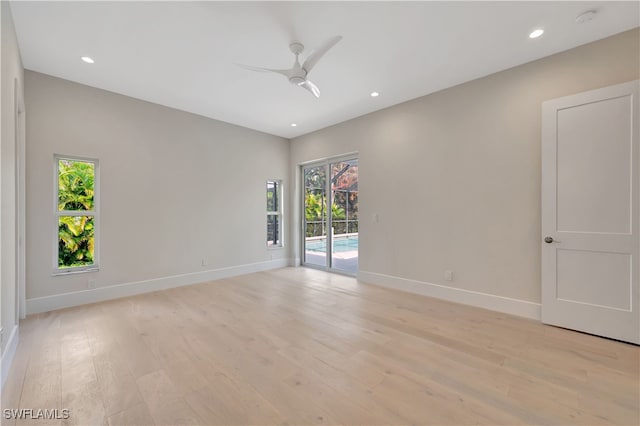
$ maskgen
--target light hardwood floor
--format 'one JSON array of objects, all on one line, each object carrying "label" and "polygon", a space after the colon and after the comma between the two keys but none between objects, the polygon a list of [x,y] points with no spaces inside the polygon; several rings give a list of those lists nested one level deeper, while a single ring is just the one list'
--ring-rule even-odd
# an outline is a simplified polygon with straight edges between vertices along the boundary
[{"label": "light hardwood floor", "polygon": [[639,424],[639,347],[540,324],[530,320],[362,284],[351,278],[303,268],[286,268],[32,316],[21,323],[21,340],[2,398],[3,408],[68,408],[72,418],[55,422],[37,421],[33,424],[140,424],[263,424],[349,424],[353,425],[422,424],[456,425],[469,424]]}]

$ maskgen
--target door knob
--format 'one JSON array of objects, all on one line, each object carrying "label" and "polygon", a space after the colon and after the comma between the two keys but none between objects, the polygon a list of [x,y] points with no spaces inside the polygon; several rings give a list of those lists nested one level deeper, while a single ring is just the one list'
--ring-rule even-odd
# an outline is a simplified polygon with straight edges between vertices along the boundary
[{"label": "door knob", "polygon": [[549,244],[553,242],[555,240],[552,237],[548,236],[544,238],[545,243],[549,243]]}]

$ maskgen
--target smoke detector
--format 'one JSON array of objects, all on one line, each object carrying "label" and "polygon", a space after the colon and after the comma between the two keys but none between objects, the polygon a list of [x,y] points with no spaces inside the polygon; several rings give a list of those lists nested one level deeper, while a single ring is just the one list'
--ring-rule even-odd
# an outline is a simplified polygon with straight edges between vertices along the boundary
[{"label": "smoke detector", "polygon": [[582,24],[591,21],[596,18],[597,11],[595,10],[589,10],[577,16],[575,20],[577,24]]}]

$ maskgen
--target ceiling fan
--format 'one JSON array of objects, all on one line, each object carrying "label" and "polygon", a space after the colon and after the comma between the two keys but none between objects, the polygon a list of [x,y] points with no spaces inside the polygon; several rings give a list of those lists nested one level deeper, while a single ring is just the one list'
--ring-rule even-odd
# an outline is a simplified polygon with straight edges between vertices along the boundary
[{"label": "ceiling fan", "polygon": [[343,38],[339,35],[331,38],[326,41],[319,47],[300,65],[299,56],[304,51],[304,45],[296,40],[289,45],[290,50],[295,56],[295,61],[291,69],[272,69],[239,64],[238,65],[248,70],[260,72],[270,72],[283,75],[288,79],[291,84],[295,84],[305,89],[311,93],[318,99],[320,96],[320,91],[316,85],[307,78],[312,69],[326,52]]}]

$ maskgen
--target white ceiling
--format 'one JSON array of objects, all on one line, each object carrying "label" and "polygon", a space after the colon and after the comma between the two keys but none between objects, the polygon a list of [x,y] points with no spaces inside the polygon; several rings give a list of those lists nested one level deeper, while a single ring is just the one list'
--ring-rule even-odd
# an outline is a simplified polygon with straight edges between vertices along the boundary
[{"label": "white ceiling", "polygon": [[[327,126],[639,26],[640,20],[639,2],[539,2],[121,2],[12,2],[11,6],[24,65],[29,69],[288,138],[307,133]],[[309,78],[319,86],[322,94],[320,99],[289,83],[281,75],[251,72],[234,65],[238,63],[275,68],[289,68],[294,60],[287,44],[297,39],[307,46],[306,54],[333,34],[345,37],[317,64]],[[576,24],[575,16],[590,9],[598,10],[596,20],[583,24]],[[545,35],[535,40],[528,39],[529,32],[537,27],[545,28]],[[96,60],[94,65],[82,63],[80,56],[89,56]],[[373,90],[381,93],[376,99],[368,96]]]}]

